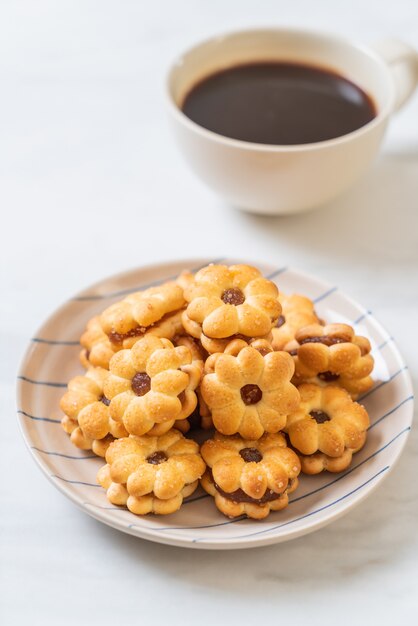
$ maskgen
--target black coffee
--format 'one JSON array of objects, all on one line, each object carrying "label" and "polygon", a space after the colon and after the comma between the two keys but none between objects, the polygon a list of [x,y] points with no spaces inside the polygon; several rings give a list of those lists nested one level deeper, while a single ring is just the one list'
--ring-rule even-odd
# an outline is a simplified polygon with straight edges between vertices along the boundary
[{"label": "black coffee", "polygon": [[237,66],[209,76],[193,87],[186,97],[182,109],[189,118],[201,126],[221,135],[249,142],[278,145],[292,145],[323,141],[347,134],[370,122],[376,115],[376,109],[370,97],[356,85],[338,74],[317,67],[281,62],[264,62]]}]

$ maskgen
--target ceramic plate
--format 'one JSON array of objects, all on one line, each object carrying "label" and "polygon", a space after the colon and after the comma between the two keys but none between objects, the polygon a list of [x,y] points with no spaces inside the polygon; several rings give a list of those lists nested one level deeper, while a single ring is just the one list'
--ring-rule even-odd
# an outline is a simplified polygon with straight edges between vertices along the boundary
[{"label": "ceramic plate", "polygon": [[[409,434],[413,413],[413,394],[409,374],[393,339],[381,326],[370,312],[349,298],[338,288],[294,270],[257,264],[266,276],[274,280],[285,293],[302,293],[313,299],[319,315],[330,322],[345,322],[353,325],[357,333],[366,335],[372,341],[376,384],[361,400],[369,411],[371,422],[368,439],[364,448],[354,456],[351,467],[340,475],[325,473],[318,476],[302,476],[299,488],[292,494],[288,508],[258,522],[245,519],[229,520],[217,511],[211,498],[198,490],[184,504],[180,511],[172,515],[139,517],[122,508],[110,505],[101,487],[96,484],[96,474],[103,461],[74,447],[60,425],[59,401],[69,379],[82,371],[78,358],[80,349],[78,340],[88,320],[109,305],[129,293],[173,278],[184,268],[196,269],[214,260],[199,259],[190,261],[180,261],[141,268],[106,279],[80,293],[66,303],[49,318],[33,338],[25,356],[18,380],[18,417],[24,438],[36,462],[54,485],[84,511],[98,520],[124,532],[153,541],[185,547],[215,549],[249,548],[289,540],[320,528],[343,515],[369,495],[384,479],[399,457]],[[227,263],[238,261],[224,258]]]}]

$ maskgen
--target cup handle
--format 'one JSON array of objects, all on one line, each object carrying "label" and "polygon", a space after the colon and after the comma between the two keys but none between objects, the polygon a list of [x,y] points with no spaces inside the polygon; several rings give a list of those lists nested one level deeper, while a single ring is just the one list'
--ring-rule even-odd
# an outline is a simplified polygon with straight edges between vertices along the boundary
[{"label": "cup handle", "polygon": [[378,55],[386,62],[391,73],[395,88],[395,101],[393,109],[395,112],[402,107],[413,93],[418,84],[418,52],[411,46],[401,41],[394,39],[387,39],[374,44],[373,48]]}]

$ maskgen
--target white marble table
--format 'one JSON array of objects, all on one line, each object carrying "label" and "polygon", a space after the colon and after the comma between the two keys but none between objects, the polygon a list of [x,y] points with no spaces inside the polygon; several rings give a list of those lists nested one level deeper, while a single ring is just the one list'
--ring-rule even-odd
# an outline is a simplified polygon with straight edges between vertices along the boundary
[{"label": "white marble table", "polygon": [[97,1],[61,2],[3,2],[0,8],[0,102],[1,320],[0,397],[2,428],[0,463],[0,621],[7,626],[18,624],[51,625],[135,623],[252,623],[256,620],[297,624],[393,624],[418,614],[417,458],[418,438],[413,430],[402,460],[381,488],[350,514],[320,532],[284,545],[245,552],[195,552],[148,543],[106,528],[78,510],[44,479],[25,449],[15,420],[14,391],[16,370],[29,337],[54,307],[85,285],[129,267],[175,257],[232,255],[294,266],[337,284],[372,310],[396,338],[417,383],[418,227],[418,95],[392,122],[382,154],[369,175],[346,196],[317,212],[292,218],[270,219],[242,214],[226,206],[195,179],[178,156],[167,127],[163,111],[162,78],[169,61],[178,51],[204,36],[236,26],[290,24],[329,29],[368,42],[392,34],[418,45],[418,6],[411,0],[335,3],[330,0],[287,2],[260,0],[154,3]]}]

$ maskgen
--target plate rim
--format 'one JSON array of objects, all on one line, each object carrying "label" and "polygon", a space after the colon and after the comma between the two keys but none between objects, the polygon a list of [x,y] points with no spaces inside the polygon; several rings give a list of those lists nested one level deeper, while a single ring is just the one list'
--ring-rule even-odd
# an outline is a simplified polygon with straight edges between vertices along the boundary
[{"label": "plate rim", "polygon": [[[159,532],[151,527],[143,528],[136,525],[127,525],[115,519],[105,510],[101,509],[97,511],[88,505],[64,482],[55,481],[49,472],[49,466],[40,454],[31,447],[30,440],[23,417],[19,412],[19,403],[23,394],[23,370],[33,348],[33,344],[30,339],[19,364],[16,384],[17,418],[20,432],[27,448],[36,465],[54,487],[73,502],[79,509],[101,523],[130,535],[165,545],[210,550],[250,549],[289,541],[318,530],[339,519],[360,504],[379,487],[397,464],[403,452],[409,437],[414,415],[414,406],[413,387],[410,373],[395,340],[393,338],[392,347],[400,366],[404,366],[403,377],[412,400],[408,412],[409,430],[400,442],[389,467],[364,490],[359,492],[355,500],[307,526],[303,525],[278,536],[274,534],[274,528],[270,536],[258,537],[217,538],[206,542]],[[67,306],[74,299],[85,299],[87,295],[108,281],[116,282],[121,279],[140,272],[154,271],[160,272],[165,268],[169,269],[175,265],[194,268],[216,262],[230,262],[229,256],[212,259],[198,257],[196,258],[179,258],[147,264],[125,270],[103,278],[82,289],[56,307],[37,329],[33,337],[41,336],[43,331]],[[353,306],[364,311],[380,331],[391,338],[391,335],[375,316],[356,300],[337,287],[338,293]],[[280,271],[290,270],[305,280],[320,284],[326,289],[334,289],[331,283],[293,266],[281,266]],[[275,267],[270,261],[252,260],[235,261],[257,266],[261,265]],[[163,278],[161,282],[169,279]],[[159,283],[158,278],[154,283]]]}]

